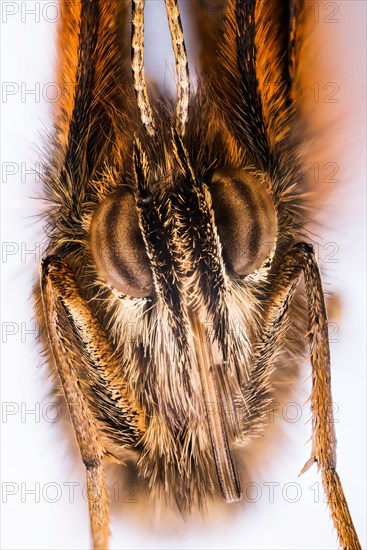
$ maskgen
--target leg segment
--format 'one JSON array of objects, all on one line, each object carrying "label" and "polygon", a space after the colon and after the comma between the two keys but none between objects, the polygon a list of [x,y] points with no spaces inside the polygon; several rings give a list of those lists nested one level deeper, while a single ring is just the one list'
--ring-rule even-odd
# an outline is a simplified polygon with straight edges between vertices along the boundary
[{"label": "leg segment", "polygon": [[312,246],[305,243],[297,243],[288,251],[272,284],[272,290],[261,336],[255,350],[254,378],[262,379],[263,389],[266,393],[268,380],[264,374],[268,364],[277,346],[277,342],[288,307],[302,274],[304,275],[308,306],[309,337],[312,372],[311,410],[312,414],[312,449],[311,456],[302,471],[303,474],[315,461],[321,470],[323,485],[331,514],[342,548],[353,550],[361,548],[350,514],[340,480],[336,471],[336,440],[333,419],[330,364],[327,317],[321,279]]},{"label": "leg segment", "polygon": [[[108,500],[106,482],[102,461],[106,451],[101,435],[110,431],[115,416],[120,422],[121,443],[134,445],[142,435],[143,427],[140,414],[129,397],[125,383],[113,368],[113,350],[106,336],[85,302],[82,298],[73,272],[64,260],[56,257],[50,257],[42,262],[41,284],[43,305],[50,345],[68,406],[79,448],[86,468],[87,490],[93,545],[94,549],[107,549],[109,531],[108,518]],[[104,410],[107,402],[110,409],[102,419],[98,414],[99,408]],[[86,371],[80,376],[81,370]]]}]

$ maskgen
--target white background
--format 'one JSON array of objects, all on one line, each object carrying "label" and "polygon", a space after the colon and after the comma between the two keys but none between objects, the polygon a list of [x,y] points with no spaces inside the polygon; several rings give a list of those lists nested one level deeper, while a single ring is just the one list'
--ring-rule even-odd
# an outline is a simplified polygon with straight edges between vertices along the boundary
[{"label": "white background", "polygon": [[[2,99],[2,279],[2,423],[2,548],[7,549],[60,548],[89,548],[87,504],[82,495],[84,472],[79,460],[72,460],[59,423],[51,423],[53,413],[48,408],[51,383],[40,360],[33,330],[31,288],[38,275],[39,247],[43,237],[41,220],[34,216],[42,212],[43,204],[33,198],[41,193],[41,184],[31,171],[39,160],[38,147],[42,146],[41,132],[51,129],[52,90],[48,84],[54,81],[55,53],[55,2],[2,2]],[[314,26],[315,33],[313,70],[319,85],[333,81],[339,85],[338,104],[315,103],[310,110],[310,125],[323,121],[323,130],[318,143],[310,154],[310,164],[319,160],[322,149],[324,162],[337,162],[339,170],[332,201],[326,211],[318,235],[321,243],[320,264],[324,272],[325,288],[339,294],[343,311],[337,322],[337,333],[331,345],[333,386],[338,442],[338,468],[363,547],[366,543],[365,527],[366,509],[365,471],[366,457],[365,294],[365,205],[365,35],[366,5],[364,1],[311,2],[320,12]],[[180,531],[170,532],[163,518],[160,530],[144,530],[143,510],[139,507],[134,523],[116,514],[112,518],[111,548],[176,548],[337,549],[336,539],[322,493],[318,503],[311,487],[320,486],[320,477],[314,468],[301,478],[296,478],[309,454],[310,424],[305,425],[309,410],[306,404],[299,422],[285,424],[289,438],[277,455],[269,458],[270,465],[258,481],[262,498],[237,514],[234,508],[232,519],[200,528],[192,520],[185,523]],[[169,88],[173,65],[162,1],[149,0],[147,16],[147,62],[157,79]],[[336,263],[325,262],[328,243],[337,243]],[[334,23],[324,22],[332,4],[338,8]],[[263,482],[276,482],[274,502],[270,502],[268,487]],[[70,502],[68,484],[76,482],[74,502]],[[307,399],[309,386],[306,382],[301,389],[301,403]],[[295,491],[287,483],[297,483],[299,500],[294,503]],[[38,499],[25,491],[35,487]],[[24,92],[39,86],[36,95]],[[36,9],[35,15],[26,10]],[[37,414],[27,413],[32,408]]]}]

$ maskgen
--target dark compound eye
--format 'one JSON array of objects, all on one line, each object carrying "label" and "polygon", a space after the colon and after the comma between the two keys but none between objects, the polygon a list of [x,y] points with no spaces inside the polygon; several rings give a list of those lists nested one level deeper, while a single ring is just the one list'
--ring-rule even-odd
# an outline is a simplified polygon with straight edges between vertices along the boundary
[{"label": "dark compound eye", "polygon": [[216,171],[212,178],[210,189],[217,228],[223,251],[223,258],[228,268],[239,276],[245,276],[260,268],[271,253],[276,239],[277,227],[277,217],[273,202],[263,183],[245,170]]},{"label": "dark compound eye", "polygon": [[150,296],[153,290],[153,278],[145,246],[139,226],[135,198],[129,192],[114,192],[100,204],[93,217],[90,232],[90,244],[93,259],[99,273],[104,280],[116,289],[129,296],[138,298]]}]

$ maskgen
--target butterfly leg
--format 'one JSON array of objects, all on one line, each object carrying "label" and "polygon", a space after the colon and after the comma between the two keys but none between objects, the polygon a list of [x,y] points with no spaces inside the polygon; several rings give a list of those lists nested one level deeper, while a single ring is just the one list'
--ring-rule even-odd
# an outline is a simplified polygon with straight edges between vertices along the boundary
[{"label": "butterfly leg", "polygon": [[137,410],[129,397],[126,386],[114,369],[113,350],[105,334],[80,293],[78,284],[72,270],[64,260],[51,255],[42,262],[41,281],[43,307],[50,345],[69,410],[77,441],[86,470],[87,491],[93,546],[94,550],[107,548],[109,531],[109,511],[106,479],[102,463],[106,450],[104,435],[108,432],[102,412],[109,403],[110,424],[119,422],[122,443],[135,445],[142,433],[141,419]]},{"label": "butterfly leg", "polygon": [[304,277],[308,309],[308,333],[312,370],[311,410],[312,414],[312,447],[311,456],[302,471],[303,474],[315,461],[321,471],[323,485],[334,524],[342,549],[357,549],[361,548],[350,514],[339,476],[336,471],[336,440],[333,419],[330,358],[327,317],[323,290],[319,271],[312,246],[301,242],[292,246],[283,258],[280,268],[273,281],[261,335],[255,350],[254,379],[262,380],[263,390],[266,395],[266,370],[277,346],[277,341],[286,317],[287,309],[302,276]]}]

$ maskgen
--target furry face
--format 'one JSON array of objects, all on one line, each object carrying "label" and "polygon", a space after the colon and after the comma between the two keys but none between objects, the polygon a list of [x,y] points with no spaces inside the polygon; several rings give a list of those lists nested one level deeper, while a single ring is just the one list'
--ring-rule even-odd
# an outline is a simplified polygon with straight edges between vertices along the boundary
[{"label": "furry face", "polygon": [[49,244],[42,268],[39,308],[50,357],[57,370],[68,406],[86,470],[94,548],[106,548],[108,528],[107,492],[102,461],[135,458],[140,475],[147,479],[150,490],[188,510],[203,503],[209,485],[217,486],[226,502],[241,501],[241,476],[236,457],[241,456],[245,466],[254,438],[268,429],[272,400],[283,401],[293,392],[308,336],[313,373],[312,404],[313,426],[312,455],[304,470],[316,462],[321,470],[331,512],[342,546],[357,548],[359,544],[335,467],[335,435],[333,426],[327,318],[321,281],[314,253],[303,234],[307,186],[297,153],[296,106],[293,92],[299,68],[302,37],[302,2],[292,1],[281,7],[265,2],[230,0],[226,5],[224,20],[206,21],[202,29],[203,45],[217,43],[209,60],[209,48],[202,46],[204,63],[196,95],[191,95],[185,44],[176,0],[165,0],[177,71],[177,108],[170,101],[147,92],[144,70],[144,0],[132,0],[131,60],[118,36],[126,27],[128,4],[113,1],[83,0],[79,4],[63,2],[60,30],[60,81],[75,81],[74,94],[63,99],[55,121],[55,146],[44,188],[51,205],[48,221]]}]

